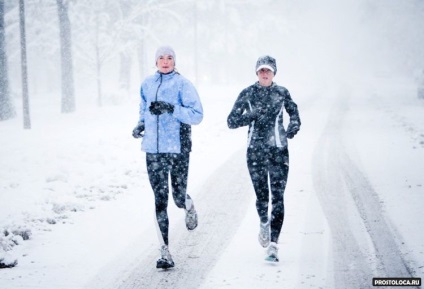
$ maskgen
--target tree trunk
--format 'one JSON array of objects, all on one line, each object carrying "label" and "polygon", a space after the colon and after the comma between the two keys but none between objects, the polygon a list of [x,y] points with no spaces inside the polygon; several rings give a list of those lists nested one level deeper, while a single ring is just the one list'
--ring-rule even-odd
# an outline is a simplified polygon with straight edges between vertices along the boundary
[{"label": "tree trunk", "polygon": [[120,53],[120,74],[119,79],[120,90],[125,93],[125,97],[129,96],[130,86],[131,70],[131,66],[132,62],[130,56],[124,53]]},{"label": "tree trunk", "polygon": [[[144,30],[145,29],[141,29],[140,34],[140,36],[139,36],[141,40],[138,45],[137,53],[139,68],[139,79],[144,79],[147,75],[148,71],[147,64],[146,66],[147,60],[146,55],[147,55],[145,42],[146,44],[146,34]],[[139,19],[139,24],[143,27],[145,27],[148,21],[147,17],[150,17],[147,15],[143,15],[141,19]]]},{"label": "tree trunk", "polygon": [[0,0],[0,121],[5,120],[11,118],[15,116],[15,112],[10,100],[9,88],[8,69],[7,56],[6,51],[5,34],[4,13],[5,15],[4,6],[4,0]]},{"label": "tree trunk", "polygon": [[194,53],[194,82],[196,87],[198,86],[200,81],[199,77],[198,66],[199,61],[198,48],[198,10],[197,1],[194,1],[193,5],[194,5]]},{"label": "tree trunk", "polygon": [[146,62],[147,64],[146,55],[145,40],[143,32],[140,32],[142,36],[141,37],[142,40],[141,41],[137,50],[138,57],[139,69],[140,79],[144,79],[146,77],[147,73]]},{"label": "tree trunk", "polygon": [[[132,59],[132,55],[126,51],[120,52],[120,66],[119,81],[119,85],[120,93],[126,93],[122,96],[128,97],[130,95],[131,75]],[[130,1],[119,1],[119,3],[122,15],[122,19],[126,22],[132,9],[132,5]],[[134,38],[134,34],[126,32],[121,35],[121,40],[123,43],[127,43]]]},{"label": "tree trunk", "polygon": [[75,111],[74,81],[73,75],[73,71],[71,37],[71,28],[69,19],[68,14],[68,0],[57,0],[57,4],[59,20],[60,35],[61,49],[61,55],[62,87],[62,96],[61,109],[62,113],[67,113]]},{"label": "tree trunk", "polygon": [[96,62],[97,85],[97,90],[98,92],[97,103],[100,108],[102,105],[102,88],[101,75],[102,63],[100,57],[100,50],[99,33],[100,35],[99,26],[99,17],[97,12],[96,16],[96,20],[95,37],[96,38],[95,42]]},{"label": "tree trunk", "polygon": [[101,73],[101,65],[99,53],[99,48],[97,45],[96,50],[96,60],[97,58],[96,64],[97,82],[97,92],[98,94],[97,103],[100,108],[103,105],[102,100],[102,92]]},{"label": "tree trunk", "polygon": [[29,107],[28,84],[27,66],[26,47],[25,21],[25,15],[24,0],[20,0],[19,3],[20,11],[19,16],[20,14],[20,29],[21,51],[21,64],[22,82],[23,104],[23,111],[24,129],[30,129],[31,125]]}]

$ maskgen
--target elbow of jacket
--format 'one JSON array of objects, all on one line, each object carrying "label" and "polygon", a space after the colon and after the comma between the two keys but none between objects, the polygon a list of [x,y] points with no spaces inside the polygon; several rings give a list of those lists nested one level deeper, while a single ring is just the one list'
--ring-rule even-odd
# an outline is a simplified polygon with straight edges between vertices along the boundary
[{"label": "elbow of jacket", "polygon": [[201,123],[203,119],[203,114],[201,113],[199,113],[197,114],[192,117],[192,123],[190,124],[194,125],[197,125]]},{"label": "elbow of jacket", "polygon": [[203,118],[199,118],[195,120],[194,120],[192,124],[195,125],[196,125],[200,124]]},{"label": "elbow of jacket", "polygon": [[228,128],[233,129],[237,128],[237,125],[233,122],[229,120],[227,122]]}]

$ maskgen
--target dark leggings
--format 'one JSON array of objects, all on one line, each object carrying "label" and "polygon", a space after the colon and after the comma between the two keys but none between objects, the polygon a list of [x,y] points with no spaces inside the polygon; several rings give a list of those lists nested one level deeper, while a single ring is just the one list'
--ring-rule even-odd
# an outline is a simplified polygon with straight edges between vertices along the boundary
[{"label": "dark leggings", "polygon": [[[265,146],[261,147],[249,147],[247,151],[247,164],[257,198],[256,202],[256,206],[258,214],[262,223],[268,222],[268,208],[270,191],[272,196],[271,225],[271,242],[277,242],[281,231],[284,219],[284,193],[288,176],[289,166],[289,154],[287,148],[281,148]],[[270,182],[270,189],[268,183],[268,174]]]},{"label": "dark leggings", "polygon": [[169,188],[168,179],[169,173],[171,177],[172,193],[175,204],[180,208],[185,208],[186,198],[191,199],[186,193],[189,162],[189,153],[160,153],[156,154],[150,153],[146,153],[146,161],[149,180],[155,196],[155,201],[156,217],[164,244],[168,245],[169,220],[167,211]]}]

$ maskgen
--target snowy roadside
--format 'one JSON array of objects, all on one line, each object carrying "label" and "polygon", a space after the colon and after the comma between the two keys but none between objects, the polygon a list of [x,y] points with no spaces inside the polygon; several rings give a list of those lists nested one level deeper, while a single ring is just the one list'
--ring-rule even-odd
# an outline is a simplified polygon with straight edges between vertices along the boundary
[{"label": "snowy roadside", "polygon": [[[81,223],[92,218],[99,212],[98,218],[104,218],[107,213],[101,213],[101,209],[109,207],[111,212],[116,212],[112,205],[115,201],[138,198],[134,188],[144,187],[139,176],[144,174],[142,164],[132,152],[138,148],[138,144],[131,142],[128,133],[134,122],[128,110],[137,111],[132,106],[104,107],[100,109],[89,107],[81,108],[75,115],[62,115],[56,111],[55,102],[44,102],[36,99],[33,101],[32,130],[23,131],[20,117],[0,124],[2,138],[1,142],[0,173],[1,177],[0,192],[0,239],[2,247],[0,253],[8,260],[18,259],[18,266],[10,270],[2,270],[2,282],[6,282],[8,277],[26,280],[31,284],[37,284],[37,271],[52,265],[70,267],[66,263],[67,257],[77,256],[78,246],[74,250],[68,242],[81,243],[81,247],[96,234],[101,234],[93,223],[90,229],[82,229]],[[16,247],[13,238],[13,232],[18,230],[29,232],[31,238],[27,241],[20,241]],[[140,210],[146,210],[140,201]],[[47,280],[49,274],[42,273]],[[81,251],[80,260],[85,258]]]}]

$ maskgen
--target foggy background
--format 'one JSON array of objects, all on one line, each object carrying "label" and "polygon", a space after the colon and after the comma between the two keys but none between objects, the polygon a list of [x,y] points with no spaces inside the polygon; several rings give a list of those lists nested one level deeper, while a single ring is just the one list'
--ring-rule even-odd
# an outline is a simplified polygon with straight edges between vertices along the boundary
[{"label": "foggy background", "polygon": [[[202,288],[368,288],[373,277],[422,277],[424,273],[423,213],[424,127],[424,73],[422,77],[422,97],[417,97],[418,79],[424,68],[424,0],[142,0],[0,0],[0,288],[132,288],[131,284],[149,284],[138,288],[164,288],[163,284],[171,284],[173,289]],[[178,261],[178,274],[156,274],[157,240],[154,231],[154,200],[138,140],[132,138],[131,133],[139,118],[140,85],[146,76],[156,72],[154,57],[156,49],[163,44],[174,46],[177,70],[197,86],[204,110],[204,118],[200,126],[193,126],[194,147],[190,161],[189,187],[204,224],[188,243],[183,218],[176,206],[169,206],[175,231],[172,251]],[[258,57],[267,54],[276,58],[278,71],[274,79],[277,84],[287,87],[299,108],[303,128],[290,145],[291,162],[287,196],[287,211],[282,242],[282,262],[276,267],[258,263],[265,255],[257,243],[253,190],[245,164],[246,129],[228,130],[226,119],[239,92],[256,81],[255,64]],[[21,50],[21,27],[25,30],[26,51]],[[22,66],[22,52],[27,54],[27,66]],[[25,104],[26,86],[29,103]]]},{"label": "foggy background", "polygon": [[[413,79],[415,74],[424,67],[424,0],[326,0],[320,1],[300,0],[296,1],[268,0],[218,0],[214,1],[172,0],[68,0],[25,0],[25,9],[28,80],[29,99],[42,98],[60,102],[61,88],[61,53],[58,14],[58,2],[67,5],[71,32],[71,47],[76,108],[84,102],[97,102],[101,105],[120,102],[128,98],[137,98],[140,84],[145,77],[155,71],[154,54],[157,47],[166,44],[173,46],[176,52],[176,68],[196,85],[238,85],[242,88],[257,80],[254,71],[255,61],[260,55],[269,54],[276,58],[278,71],[275,80],[278,84],[293,88],[323,89],[339,82],[354,84],[360,78],[391,78],[400,76]],[[14,110],[22,97],[21,59],[19,21],[19,0],[3,0],[4,8],[5,45],[9,93]]]}]

